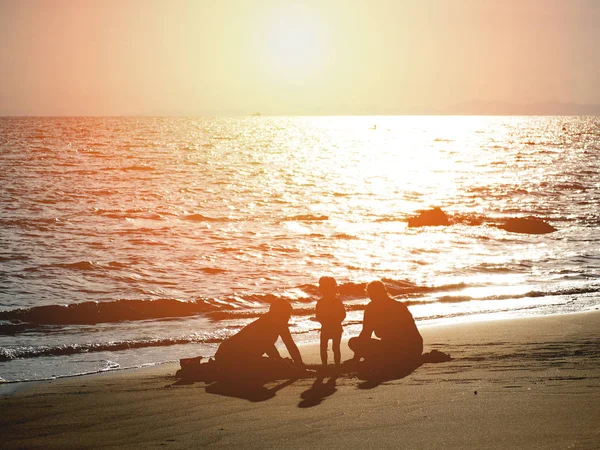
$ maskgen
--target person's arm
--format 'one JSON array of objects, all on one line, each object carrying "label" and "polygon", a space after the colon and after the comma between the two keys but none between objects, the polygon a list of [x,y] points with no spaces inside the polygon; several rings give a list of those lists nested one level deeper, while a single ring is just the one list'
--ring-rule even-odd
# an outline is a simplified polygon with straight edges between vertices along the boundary
[{"label": "person's arm", "polygon": [[343,304],[340,299],[339,304],[338,312],[339,320],[341,323],[346,317],[346,312],[345,308]]},{"label": "person's arm", "polygon": [[372,322],[371,316],[369,313],[368,309],[365,309],[365,311],[363,319],[363,327],[359,335],[359,338],[366,339],[371,338],[374,328]]},{"label": "person's arm", "polygon": [[282,332],[281,337],[292,359],[296,364],[300,365],[304,365],[301,356],[300,352],[292,337],[288,327],[286,326]]},{"label": "person's arm", "polygon": [[319,300],[318,302],[317,300],[315,311],[316,312],[315,317],[316,321],[322,324],[323,324],[323,319],[322,314],[323,316],[322,309],[322,305]]}]

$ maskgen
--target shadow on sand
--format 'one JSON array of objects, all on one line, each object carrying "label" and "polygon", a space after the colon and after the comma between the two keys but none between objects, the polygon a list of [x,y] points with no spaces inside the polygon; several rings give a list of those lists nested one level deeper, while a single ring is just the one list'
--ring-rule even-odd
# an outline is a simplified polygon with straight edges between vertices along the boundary
[{"label": "shadow on sand", "polygon": [[317,406],[337,391],[337,383],[339,379],[361,381],[355,386],[359,389],[373,389],[383,383],[404,378],[413,372],[424,363],[444,362],[451,360],[450,356],[435,350],[423,355],[420,363],[409,366],[397,366],[392,369],[380,370],[374,370],[363,362],[357,364],[350,361],[345,362],[339,369],[330,366],[329,370],[323,371],[320,365],[307,365],[305,370],[299,370],[286,363],[274,363],[266,360],[264,366],[255,367],[253,371],[242,373],[238,371],[223,370],[212,361],[201,364],[199,357],[195,363],[186,366],[176,373],[177,381],[171,386],[189,385],[199,382],[207,383],[205,389],[207,393],[243,399],[253,402],[259,402],[268,400],[274,397],[278,391],[302,379],[315,379],[310,388],[300,393],[301,400],[297,407],[302,408]]},{"label": "shadow on sand", "polygon": [[306,408],[319,405],[325,398],[330,396],[336,392],[336,381],[339,376],[331,376],[327,382],[325,382],[325,378],[321,377],[317,377],[312,386],[301,394],[302,401],[297,406],[301,408]]},{"label": "shadow on sand", "polygon": [[385,382],[402,379],[409,375],[424,364],[431,363],[440,363],[447,362],[452,360],[451,356],[437,350],[432,351],[422,354],[420,360],[408,364],[393,366],[390,367],[389,365],[379,369],[370,368],[362,362],[356,366],[356,374],[357,378],[363,381],[357,385],[358,389],[371,389],[376,387]]},{"label": "shadow on sand", "polygon": [[249,384],[245,384],[223,381],[218,381],[209,385],[204,389],[208,393],[215,394],[223,396],[232,397],[243,399],[253,402],[260,402],[268,400],[274,397],[278,391],[294,383],[297,379],[290,379],[282,382],[272,387],[267,388],[263,385]]},{"label": "shadow on sand", "polygon": [[381,372],[366,372],[360,371],[356,374],[358,379],[362,380],[357,386],[358,389],[365,390],[372,389],[386,382],[403,379],[415,371],[421,364],[412,366],[397,368],[397,370]]},{"label": "shadow on sand", "polygon": [[[206,383],[205,391],[208,393],[243,399],[253,402],[264,401],[274,397],[278,391],[292,384],[296,381],[303,378],[312,378],[316,376],[316,370],[300,370],[285,361],[274,361],[264,358],[261,362],[244,370],[233,370],[221,367],[212,360],[206,363],[200,363],[199,358],[196,363],[184,366],[175,374],[178,379],[173,386],[194,384],[196,382]],[[267,384],[272,385],[267,388]]]}]

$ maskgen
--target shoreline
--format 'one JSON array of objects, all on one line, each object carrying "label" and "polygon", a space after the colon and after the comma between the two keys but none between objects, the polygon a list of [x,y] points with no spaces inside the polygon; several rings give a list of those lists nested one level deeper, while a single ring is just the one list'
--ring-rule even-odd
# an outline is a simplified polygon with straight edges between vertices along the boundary
[{"label": "shoreline", "polygon": [[[148,363],[137,367],[128,367],[76,374],[67,375],[50,378],[26,380],[4,380],[0,377],[0,398],[7,395],[11,395],[15,392],[26,390],[28,386],[32,386],[38,383],[43,383],[76,378],[81,378],[112,374],[116,375],[126,373],[142,371],[160,370],[161,367],[166,367],[172,365],[176,367],[175,372],[179,367],[178,359],[173,361],[157,362]],[[512,316],[496,317],[484,315],[477,315],[464,317],[460,317],[459,322],[449,323],[450,319],[439,322],[437,320],[432,323],[421,324],[417,323],[420,331],[427,329],[434,328],[455,327],[472,324],[478,324],[492,322],[498,322],[567,316],[592,313],[600,311],[598,307],[586,311],[570,312],[545,315],[525,316]],[[297,343],[300,350],[305,349],[309,349],[314,346],[318,346],[318,339]],[[345,346],[348,353],[347,342],[352,336],[345,335],[342,340],[342,361],[351,355],[345,355],[344,348]],[[203,356],[203,362],[209,359],[212,355],[207,356],[195,354],[191,354],[186,357]],[[278,345],[280,352],[287,354],[285,349],[279,340]],[[314,354],[314,350],[310,351]]]},{"label": "shoreline", "polygon": [[[181,383],[174,376],[178,363],[167,363],[151,367],[36,382],[25,389],[0,398],[0,423],[4,436],[3,448],[91,448],[106,447],[151,448],[155,447],[184,448],[207,446],[218,448],[420,448],[595,448],[600,432],[600,310],[569,314],[425,327],[421,329],[427,351],[435,349],[451,354],[453,361],[424,364],[406,377],[374,384],[351,376],[266,383],[262,396],[253,397],[240,390],[229,390],[199,382]],[[306,344],[301,349],[305,363],[319,363],[318,345]],[[347,345],[342,345],[342,360],[350,357]]]}]

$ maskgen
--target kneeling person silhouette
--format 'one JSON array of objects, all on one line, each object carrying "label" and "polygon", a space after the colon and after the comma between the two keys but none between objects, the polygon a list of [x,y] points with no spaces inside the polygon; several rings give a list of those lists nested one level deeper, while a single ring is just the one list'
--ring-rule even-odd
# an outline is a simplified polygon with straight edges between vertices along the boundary
[{"label": "kneeling person silhouette", "polygon": [[[288,324],[293,307],[286,300],[278,299],[271,303],[268,313],[243,328],[237,333],[221,343],[215,355],[215,361],[218,367],[220,378],[252,383],[260,383],[270,380],[296,377],[302,375],[305,369],[300,352],[291,335]],[[282,358],[275,344],[280,336],[294,362]]]}]

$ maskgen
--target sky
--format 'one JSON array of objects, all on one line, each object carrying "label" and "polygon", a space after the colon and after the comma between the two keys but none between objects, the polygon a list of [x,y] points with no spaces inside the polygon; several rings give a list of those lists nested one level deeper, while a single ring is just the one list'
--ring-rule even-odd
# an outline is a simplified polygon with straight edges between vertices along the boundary
[{"label": "sky", "polygon": [[453,104],[473,100],[499,101],[521,104],[544,102],[600,104],[600,0],[321,0],[315,1],[247,0],[0,0],[0,115],[238,115],[259,112],[264,115],[345,114],[405,114],[443,110]]}]

